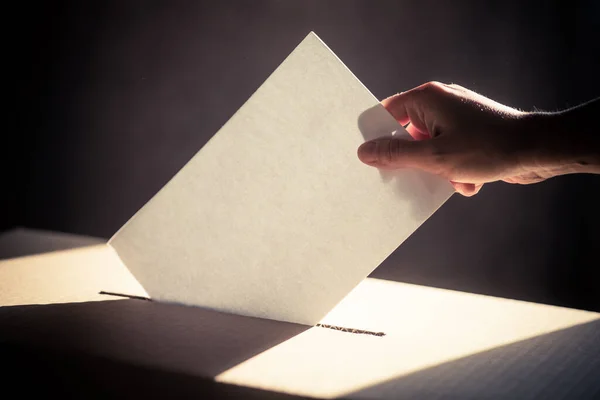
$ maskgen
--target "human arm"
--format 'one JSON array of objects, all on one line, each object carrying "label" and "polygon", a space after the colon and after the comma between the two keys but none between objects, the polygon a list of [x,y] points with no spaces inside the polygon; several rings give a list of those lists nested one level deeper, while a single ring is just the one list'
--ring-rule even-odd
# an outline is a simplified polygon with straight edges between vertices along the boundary
[{"label": "human arm", "polygon": [[503,105],[460,86],[431,82],[408,91],[385,99],[382,103],[401,125],[408,125],[406,129],[415,141],[390,138],[375,139],[364,144],[358,149],[358,156],[366,164],[383,169],[418,168],[448,178],[460,194],[469,196],[477,193],[484,183],[499,181],[524,184],[538,182],[554,176],[572,173],[600,173],[600,134],[593,120],[596,116],[600,116],[600,103],[598,99],[574,108],[556,113],[534,112],[524,112]]}]

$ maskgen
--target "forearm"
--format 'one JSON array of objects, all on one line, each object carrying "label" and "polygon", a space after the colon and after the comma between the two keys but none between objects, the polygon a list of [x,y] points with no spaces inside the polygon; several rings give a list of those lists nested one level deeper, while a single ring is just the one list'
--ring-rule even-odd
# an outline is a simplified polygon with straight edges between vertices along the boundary
[{"label": "forearm", "polygon": [[526,114],[522,119],[523,139],[526,144],[522,154],[526,164],[531,163],[555,171],[557,175],[573,173],[593,173],[600,174],[600,131],[597,120],[600,119],[600,98],[564,111],[554,113],[534,112]]}]

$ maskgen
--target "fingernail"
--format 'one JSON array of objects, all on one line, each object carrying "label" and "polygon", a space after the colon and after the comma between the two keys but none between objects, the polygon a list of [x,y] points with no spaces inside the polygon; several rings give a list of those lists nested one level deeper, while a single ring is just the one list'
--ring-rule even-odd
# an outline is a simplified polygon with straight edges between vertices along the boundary
[{"label": "fingernail", "polygon": [[377,157],[376,156],[376,152],[377,146],[375,142],[371,141],[372,142],[367,142],[362,144],[358,149],[358,156],[360,160],[367,163],[371,162],[376,161]]}]

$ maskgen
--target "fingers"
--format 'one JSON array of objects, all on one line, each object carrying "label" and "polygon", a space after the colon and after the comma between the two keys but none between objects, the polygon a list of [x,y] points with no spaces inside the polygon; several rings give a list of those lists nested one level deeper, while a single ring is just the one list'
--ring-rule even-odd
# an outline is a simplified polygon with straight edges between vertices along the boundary
[{"label": "fingers", "polygon": [[381,101],[381,103],[392,116],[403,126],[407,125],[410,121],[410,117],[408,111],[408,107],[411,96],[411,91],[408,91],[391,96]]},{"label": "fingers", "polygon": [[[417,168],[435,174],[444,176],[443,167],[434,161],[433,143],[435,139],[419,141],[410,141],[392,138],[383,138],[367,142],[362,145],[358,148],[358,156],[360,160],[366,164],[382,169]],[[465,183],[450,181],[456,191],[466,197],[470,197],[478,193],[484,184],[479,184]]]},{"label": "fingers", "polygon": [[370,141],[363,144],[358,148],[358,156],[360,160],[366,164],[379,168],[386,169],[393,169],[409,167],[422,169],[431,172],[435,169],[435,164],[431,162],[433,153],[432,144],[433,140],[415,141],[411,141],[393,138],[382,138]]},{"label": "fingers", "polygon": [[416,127],[415,125],[411,123],[405,128],[412,138],[416,140],[423,140],[430,139],[430,136],[428,132],[424,132]]},{"label": "fingers", "polygon": [[[361,161],[368,165],[383,169],[416,168],[435,174],[443,176],[447,176],[443,170],[443,165],[435,161],[435,154],[433,144],[436,139],[417,141],[412,141],[393,138],[383,138],[370,141],[363,144],[358,148],[358,156]],[[457,192],[464,196],[469,197],[473,196],[481,190],[483,184],[475,184],[450,181]]]},{"label": "fingers", "polygon": [[[459,92],[467,90],[457,85],[447,85],[437,82],[429,82],[411,90],[386,98],[381,103],[386,109],[400,124],[405,125],[407,131],[415,141],[405,141],[394,138],[380,139],[363,144],[358,151],[359,158],[368,165],[386,169],[405,168],[416,168],[451,179],[456,168],[456,160],[452,161],[457,146],[452,145],[440,136],[440,121],[444,120],[443,116],[452,115],[452,104],[461,99]],[[484,185],[450,181],[456,191],[465,196],[472,196],[478,193]]]},{"label": "fingers", "polygon": [[450,181],[450,182],[453,186],[457,192],[464,196],[469,197],[473,196],[478,193],[481,189],[483,185],[483,184],[462,183],[458,182]]},{"label": "fingers", "polygon": [[427,129],[427,118],[431,117],[426,108],[427,104],[431,105],[441,96],[447,94],[448,86],[438,82],[429,82],[410,90],[388,97],[380,102],[386,109],[398,122],[404,126],[410,123],[411,129],[409,133],[417,132],[415,139],[420,140],[425,136],[431,136]]}]

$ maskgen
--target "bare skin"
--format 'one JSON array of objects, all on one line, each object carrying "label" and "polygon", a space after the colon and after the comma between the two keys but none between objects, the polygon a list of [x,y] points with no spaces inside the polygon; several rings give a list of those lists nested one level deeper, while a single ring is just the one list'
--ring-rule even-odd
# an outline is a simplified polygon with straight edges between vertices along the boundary
[{"label": "bare skin", "polygon": [[376,139],[363,144],[358,149],[358,159],[369,165],[383,169],[418,168],[444,177],[450,181],[458,192],[466,196],[477,194],[485,183],[500,181],[516,184],[536,183],[555,176],[573,173],[600,173],[600,133],[591,119],[600,115],[600,100],[595,100],[574,108],[556,113],[524,112],[503,105],[458,85],[448,85],[437,82],[430,82],[410,90],[390,97],[382,101],[382,105],[403,125],[415,140],[411,141],[393,138]]}]

